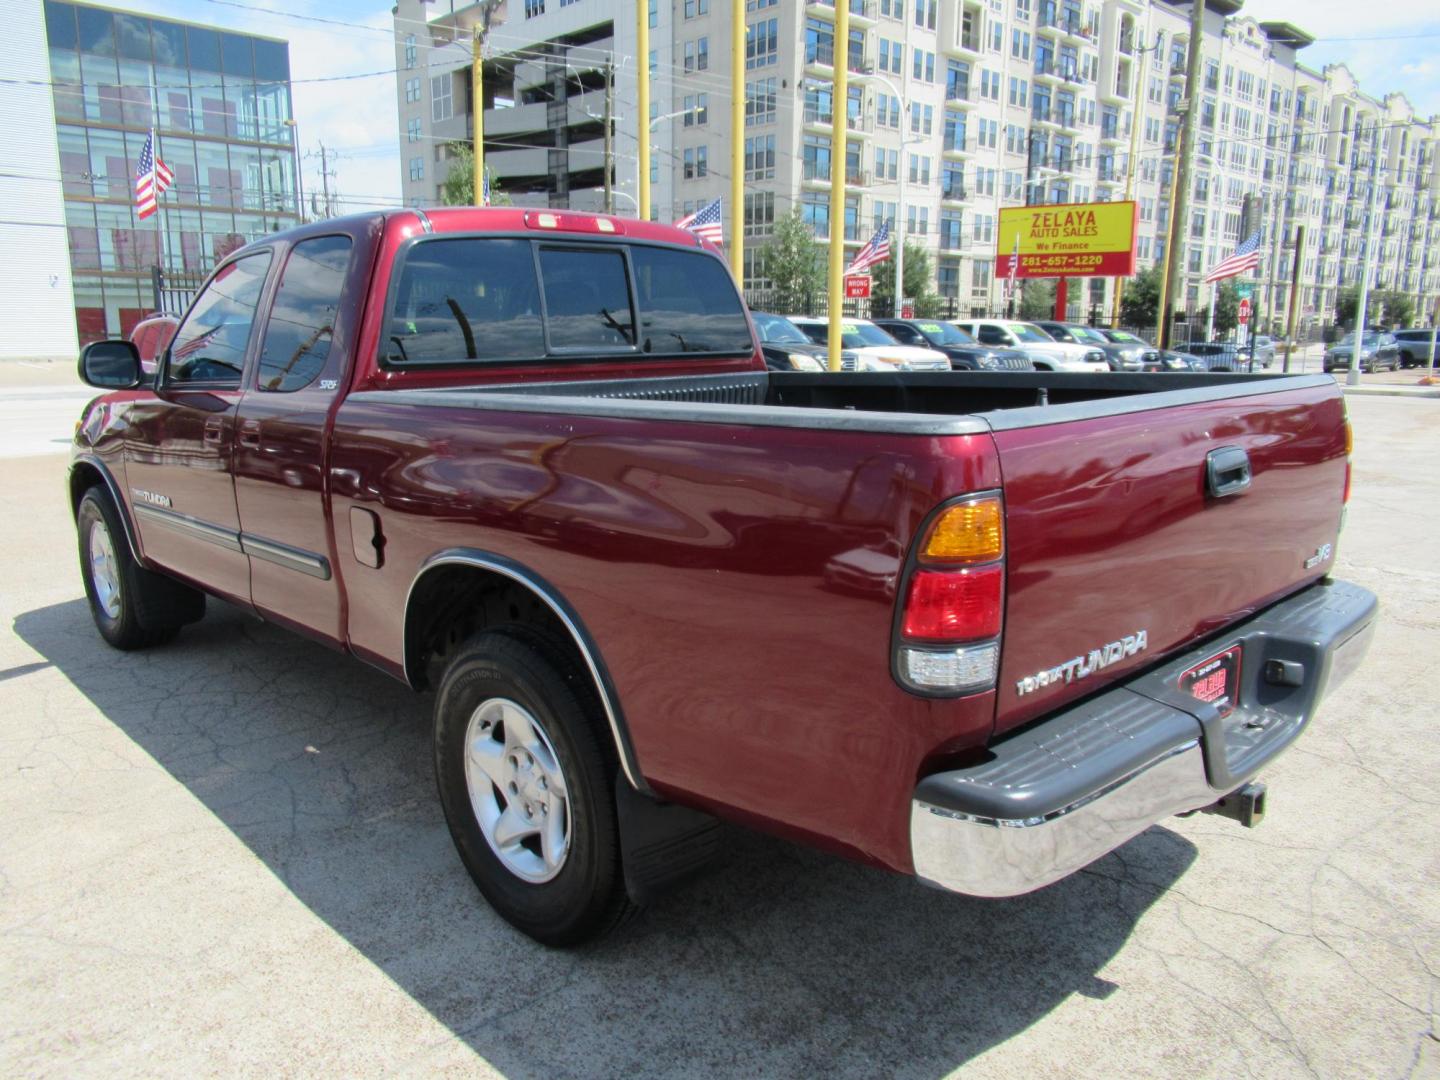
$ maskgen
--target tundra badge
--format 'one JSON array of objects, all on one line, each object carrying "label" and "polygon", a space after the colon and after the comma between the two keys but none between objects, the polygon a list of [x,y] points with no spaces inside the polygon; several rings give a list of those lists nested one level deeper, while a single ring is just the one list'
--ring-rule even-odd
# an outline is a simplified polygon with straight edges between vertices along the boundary
[{"label": "tundra badge", "polygon": [[1304,569],[1308,570],[1322,564],[1330,559],[1333,550],[1332,545],[1327,543],[1317,548],[1314,554],[1303,561]]},{"label": "tundra badge", "polygon": [[1063,682],[1067,684],[1086,677],[1107,666],[1146,649],[1147,645],[1147,631],[1143,629],[1134,634],[1090,650],[1087,656],[1077,656],[1065,662],[1016,681],[1017,696],[1023,696],[1036,690]]}]

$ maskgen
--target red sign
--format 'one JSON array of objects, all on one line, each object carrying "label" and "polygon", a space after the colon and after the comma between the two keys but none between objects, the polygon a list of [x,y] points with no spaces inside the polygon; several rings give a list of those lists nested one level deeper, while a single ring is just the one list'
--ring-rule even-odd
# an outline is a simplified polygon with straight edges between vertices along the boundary
[{"label": "red sign", "polygon": [[1248,298],[1244,298],[1239,301],[1238,310],[1238,322],[1243,325],[1249,322],[1251,314],[1251,303]]},{"label": "red sign", "polygon": [[913,306],[907,304],[903,304],[901,310],[901,317],[907,319],[914,318],[915,314]]},{"label": "red sign", "polygon": [[866,275],[846,275],[844,279],[844,294],[847,299],[869,298],[871,294],[871,278]]}]

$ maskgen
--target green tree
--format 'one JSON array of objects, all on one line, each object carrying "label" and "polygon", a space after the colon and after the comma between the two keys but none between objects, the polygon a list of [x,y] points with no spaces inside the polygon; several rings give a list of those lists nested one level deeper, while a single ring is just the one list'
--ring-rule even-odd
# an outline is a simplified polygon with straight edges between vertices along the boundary
[{"label": "green tree", "polygon": [[758,258],[780,299],[773,306],[789,308],[788,313],[801,313],[802,307],[810,303],[824,291],[826,274],[821,249],[817,243],[812,227],[804,221],[799,206],[775,222],[771,240],[760,248]]},{"label": "green tree", "polygon": [[1227,281],[1220,284],[1217,293],[1214,326],[1217,335],[1227,334],[1238,326],[1239,294],[1237,287],[1233,282]]},{"label": "green tree", "polygon": [[1359,292],[1358,286],[1344,286],[1338,290],[1335,315],[1337,323],[1347,327],[1352,327],[1356,318],[1358,306]]},{"label": "green tree", "polygon": [[1056,279],[1045,278],[1041,279],[1026,279],[1021,286],[1021,297],[1017,316],[1022,320],[1049,319],[1053,317],[1055,307],[1056,289]]},{"label": "green tree", "polygon": [[[939,317],[944,311],[944,301],[934,289],[934,273],[929,254],[923,246],[906,240],[904,251],[904,274],[905,296],[913,299],[916,317],[929,318]],[[895,262],[893,257],[871,268],[872,286],[871,309],[877,316],[890,314],[894,311]]]},{"label": "green tree", "polygon": [[[472,143],[462,140],[457,140],[447,143],[448,159],[447,173],[442,190],[442,201],[445,206],[470,206],[477,205],[474,187],[474,156]],[[487,167],[491,196],[491,205],[511,205],[511,199],[498,188],[493,172]]]},{"label": "green tree", "polygon": [[1153,266],[1140,271],[1126,282],[1121,300],[1121,316],[1124,323],[1131,326],[1144,328],[1155,327],[1158,322],[1158,309],[1160,285],[1160,270],[1158,266]]},{"label": "green tree", "polygon": [[1394,290],[1378,293],[1376,299],[1383,308],[1384,323],[1389,327],[1401,328],[1410,326],[1414,322],[1415,308],[1413,299],[1410,295]]}]

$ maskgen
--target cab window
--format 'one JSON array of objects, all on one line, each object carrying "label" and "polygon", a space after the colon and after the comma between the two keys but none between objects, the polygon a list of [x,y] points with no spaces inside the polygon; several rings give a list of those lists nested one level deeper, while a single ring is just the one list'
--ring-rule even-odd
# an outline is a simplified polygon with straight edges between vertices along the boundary
[{"label": "cab window", "polygon": [[165,382],[176,385],[203,385],[208,388],[238,388],[260,296],[271,261],[271,252],[266,250],[238,259],[221,268],[198,297],[174,337],[169,354]]},{"label": "cab window", "polygon": [[291,392],[307,386],[317,378],[326,365],[353,241],[347,236],[327,236],[298,242],[287,258],[265,330],[256,385],[260,391]]}]

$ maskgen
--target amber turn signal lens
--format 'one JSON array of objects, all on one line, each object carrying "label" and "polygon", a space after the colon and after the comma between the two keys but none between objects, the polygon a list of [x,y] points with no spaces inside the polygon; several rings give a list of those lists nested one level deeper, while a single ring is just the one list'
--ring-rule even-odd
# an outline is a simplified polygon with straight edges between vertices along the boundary
[{"label": "amber turn signal lens", "polygon": [[1003,515],[999,498],[988,497],[956,504],[945,509],[932,524],[919,553],[922,562],[977,563],[997,560],[1003,555]]},{"label": "amber turn signal lens", "polygon": [[1347,418],[1344,424],[1345,446],[1345,450],[1347,457],[1352,455],[1353,451],[1353,430]]}]

